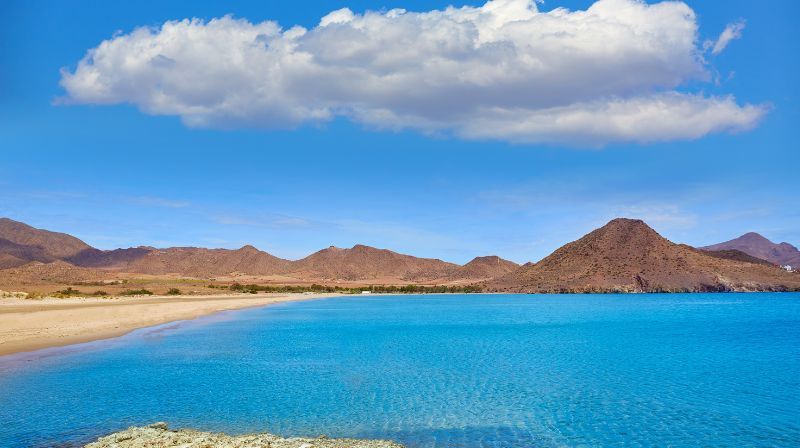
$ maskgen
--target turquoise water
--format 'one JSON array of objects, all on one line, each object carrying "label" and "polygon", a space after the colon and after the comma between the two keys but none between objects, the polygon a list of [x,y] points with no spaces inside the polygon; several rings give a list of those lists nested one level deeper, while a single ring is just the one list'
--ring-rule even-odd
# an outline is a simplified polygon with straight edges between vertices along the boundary
[{"label": "turquoise water", "polygon": [[122,338],[29,355],[0,358],[0,447],[41,447],[65,442],[76,444],[124,427],[164,420],[172,425],[235,433],[266,431],[287,435],[318,435],[392,438],[413,447],[690,446],[800,446],[800,294],[697,294],[689,295],[484,295],[349,297],[296,303],[226,313],[193,321],[140,330]]}]

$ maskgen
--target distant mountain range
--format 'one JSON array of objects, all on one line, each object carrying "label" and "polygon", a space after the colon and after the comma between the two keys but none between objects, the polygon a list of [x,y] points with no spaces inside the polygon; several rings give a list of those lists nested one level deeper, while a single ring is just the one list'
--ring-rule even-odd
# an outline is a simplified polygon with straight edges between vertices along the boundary
[{"label": "distant mountain range", "polygon": [[515,263],[495,256],[477,258],[462,266],[437,259],[421,258],[362,245],[346,248],[329,247],[296,261],[282,259],[248,245],[236,250],[177,247],[161,249],[144,247],[110,250],[99,250],[69,235],[34,228],[23,223],[0,217],[0,269],[17,268],[32,262],[47,263],[59,261],[73,266],[97,270],[158,275],[173,274],[203,278],[233,274],[244,274],[254,276],[279,276],[300,281],[319,281],[372,282],[379,283],[456,282],[467,283],[490,279],[509,272],[519,266]]},{"label": "distant mountain range", "polygon": [[754,232],[750,232],[732,240],[700,248],[709,251],[732,250],[737,250],[757,258],[765,260],[778,265],[787,265],[800,268],[800,251],[794,246],[788,243],[784,242],[777,244],[759,234]]},{"label": "distant mountain range", "polygon": [[98,273],[127,273],[160,276],[170,275],[197,278],[244,275],[257,277],[273,283],[317,282],[326,283],[403,284],[481,284],[489,291],[528,292],[623,292],[765,290],[800,290],[800,274],[785,271],[774,264],[791,262],[793,246],[784,243],[776,245],[755,234],[748,234],[738,239],[701,249],[670,242],[640,220],[619,218],[575,241],[563,246],[539,262],[520,265],[496,256],[477,257],[463,266],[437,259],[421,258],[362,245],[345,248],[329,247],[296,261],[282,259],[248,245],[236,250],[178,247],[161,249],[146,247],[110,250],[99,250],[70,235],[42,230],[5,218],[0,218],[0,269],[8,276],[21,278],[32,272],[66,283],[71,278],[90,278]]}]

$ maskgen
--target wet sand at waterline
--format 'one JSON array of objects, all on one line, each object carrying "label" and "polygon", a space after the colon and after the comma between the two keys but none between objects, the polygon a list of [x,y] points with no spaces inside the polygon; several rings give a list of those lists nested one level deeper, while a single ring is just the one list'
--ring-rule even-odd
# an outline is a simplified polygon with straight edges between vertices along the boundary
[{"label": "wet sand at waterline", "polygon": [[74,298],[64,299],[50,298],[38,300],[14,299],[0,299],[0,356],[121,336],[135,329],[181,320],[191,319],[221,311],[263,306],[283,302],[330,297],[337,294],[260,294],[253,295],[175,296],[108,298]]}]

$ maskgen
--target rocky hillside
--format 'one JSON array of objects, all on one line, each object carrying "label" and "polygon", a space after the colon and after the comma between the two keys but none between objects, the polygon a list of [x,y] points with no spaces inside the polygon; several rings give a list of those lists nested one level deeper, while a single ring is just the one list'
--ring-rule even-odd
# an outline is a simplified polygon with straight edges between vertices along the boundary
[{"label": "rocky hillside", "polygon": [[61,259],[75,255],[91,247],[79,239],[69,235],[35,228],[23,223],[6,218],[0,218],[0,253],[11,255],[25,262],[30,261],[51,261],[55,259]]},{"label": "rocky hillside", "polygon": [[488,289],[496,291],[527,292],[542,292],[627,291],[631,292],[682,291],[773,290],[800,290],[800,276],[770,265],[714,256],[688,246],[673,243],[664,238],[640,220],[616,219],[578,240],[562,247],[536,264],[523,267],[486,284]]},{"label": "rocky hillside", "polygon": [[401,254],[385,249],[379,249],[362,245],[356,245],[351,248],[338,248],[332,246],[317,252],[292,264],[291,272],[302,278],[312,278],[324,280],[339,280],[352,281],[378,279],[398,279],[406,281],[422,281],[446,278],[459,269],[458,265],[437,259],[422,258]]},{"label": "rocky hillside", "polygon": [[484,256],[475,258],[466,264],[462,266],[449,277],[452,281],[461,279],[468,280],[477,280],[475,279],[486,280],[496,278],[509,273],[519,268],[518,264],[501,258],[497,256]]},{"label": "rocky hillside", "polygon": [[60,260],[49,262],[50,263],[30,262],[23,265],[4,269],[0,269],[0,285],[13,285],[20,286],[50,284],[62,284],[66,285],[73,284],[77,282],[88,282],[100,281],[108,278],[108,272],[95,269],[79,267]]},{"label": "rocky hillside", "polygon": [[774,266],[774,263],[750,255],[738,250],[729,249],[727,250],[704,250],[705,253],[714,257],[747,262],[765,265]]},{"label": "rocky hillside", "polygon": [[[248,245],[235,250],[180,247],[161,249],[144,247],[100,251],[69,235],[41,230],[7,219],[0,219],[0,268],[4,278],[31,281],[69,282],[71,276],[78,278],[100,278],[112,273],[183,276],[203,279],[232,275],[271,277],[275,281],[320,283],[343,282],[371,284],[424,283],[435,284],[483,282],[489,290],[524,292],[551,291],[660,291],[774,290],[800,288],[800,275],[788,273],[748,252],[737,249],[705,251],[669,242],[640,220],[617,219],[556,251],[538,263],[521,266],[495,256],[479,257],[462,266],[437,259],[421,258],[363,245],[346,248],[329,247],[296,261],[282,259]],[[762,247],[757,238],[748,237],[746,248]]]},{"label": "rocky hillside", "polygon": [[113,270],[123,270],[141,258],[145,257],[151,252],[155,251],[155,248],[149,247],[138,247],[134,248],[130,248],[110,250],[101,250],[94,248],[87,249],[73,256],[65,258],[65,260],[77,266],[97,268],[103,268]]},{"label": "rocky hillside", "polygon": [[777,244],[759,234],[754,232],[750,232],[732,240],[709,246],[700,248],[707,251],[737,250],[757,258],[765,260],[778,265],[789,265],[795,267],[800,267],[800,250],[790,244],[785,242]]},{"label": "rocky hillside", "polygon": [[489,279],[508,272],[517,267],[514,263],[495,257],[479,257],[462,266],[436,259],[421,258],[358,244],[346,249],[330,247],[296,261],[282,259],[248,245],[236,250],[181,247],[159,249],[145,246],[125,249],[101,250],[94,248],[71,236],[37,229],[9,219],[3,219],[0,229],[0,269],[18,268],[30,263],[38,263],[32,270],[36,273],[46,269],[39,265],[59,261],[57,272],[67,272],[63,264],[100,271],[155,275],[175,274],[181,276],[203,278],[236,274],[255,276],[279,276],[300,281],[319,282],[331,281],[389,283],[440,282],[474,282]]},{"label": "rocky hillside", "polygon": [[5,269],[20,266],[32,261],[45,262],[51,262],[58,259],[48,254],[43,248],[35,246],[28,246],[15,243],[6,239],[0,238],[0,269]]},{"label": "rocky hillside", "polygon": [[72,257],[69,261],[79,266],[99,268],[123,272],[138,273],[155,275],[176,274],[185,276],[204,277],[234,273],[242,273],[254,275],[271,275],[286,271],[291,262],[279,258],[250,246],[245,246],[237,250],[182,247],[160,249],[144,247],[106,251],[94,249]]}]

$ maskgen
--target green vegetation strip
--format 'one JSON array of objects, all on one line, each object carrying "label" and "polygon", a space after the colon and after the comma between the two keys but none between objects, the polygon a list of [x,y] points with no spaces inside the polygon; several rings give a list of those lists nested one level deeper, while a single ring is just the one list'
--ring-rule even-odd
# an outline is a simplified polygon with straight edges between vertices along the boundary
[{"label": "green vegetation strip", "polygon": [[360,294],[365,292],[376,293],[393,293],[414,294],[437,293],[478,293],[483,291],[481,287],[476,285],[450,286],[439,285],[435,286],[409,285],[398,286],[390,285],[372,285],[365,287],[351,287],[329,286],[314,284],[307,286],[277,285],[259,285],[253,284],[243,285],[236,282],[228,286],[222,285],[207,285],[213,289],[226,289],[237,292],[256,294],[260,292],[275,293],[333,293]]}]

